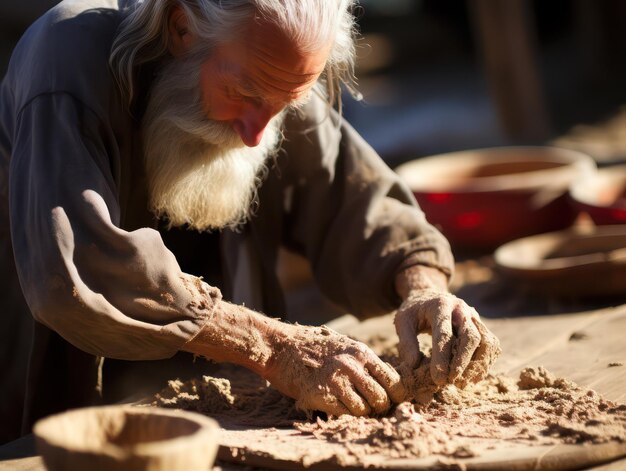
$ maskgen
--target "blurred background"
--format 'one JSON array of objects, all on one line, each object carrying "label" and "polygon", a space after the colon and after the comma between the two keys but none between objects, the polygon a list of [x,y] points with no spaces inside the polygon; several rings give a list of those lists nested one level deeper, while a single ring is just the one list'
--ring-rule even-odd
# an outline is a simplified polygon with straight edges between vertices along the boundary
[{"label": "blurred background", "polygon": [[505,144],[543,144],[552,142],[586,151],[600,162],[621,160],[626,157],[626,120],[622,106],[626,99],[624,50],[626,45],[626,2],[618,0],[554,0],[549,2],[525,0],[363,0],[360,24],[364,38],[359,49],[359,73],[363,102],[347,104],[346,116],[391,165],[421,156],[464,149]]},{"label": "blurred background", "polygon": [[[346,93],[344,97],[344,115],[391,167],[429,155],[469,149],[506,145],[554,145],[586,152],[600,167],[626,162],[626,72],[626,1],[617,0],[361,0],[358,10],[359,25],[362,36],[358,46],[357,76],[363,100],[355,101]],[[5,73],[13,46],[28,25],[57,2],[53,0],[2,0],[0,7],[0,73]],[[290,297],[293,310],[300,310],[305,322],[319,321],[319,295],[312,286],[308,266],[292,254],[285,253],[282,265],[284,283],[294,296]]]}]

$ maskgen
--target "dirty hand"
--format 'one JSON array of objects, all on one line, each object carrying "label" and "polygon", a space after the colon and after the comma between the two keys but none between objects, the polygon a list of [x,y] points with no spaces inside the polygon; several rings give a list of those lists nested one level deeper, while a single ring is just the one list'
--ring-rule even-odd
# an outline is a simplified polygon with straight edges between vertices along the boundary
[{"label": "dirty hand", "polygon": [[417,333],[427,332],[432,334],[432,350],[430,368],[431,375],[435,384],[440,386],[449,383],[464,387],[470,382],[474,383],[484,379],[490,367],[500,353],[499,341],[481,321],[475,309],[467,305],[464,301],[445,291],[429,288],[411,291],[398,310],[395,319],[395,325],[399,340],[399,350],[400,358],[404,365],[412,369],[419,365],[421,358]]},{"label": "dirty hand", "polygon": [[304,410],[318,410],[333,415],[349,414],[359,416],[385,413],[393,402],[401,402],[404,398],[405,392],[398,374],[393,368],[381,360],[363,343],[353,340],[326,327],[313,327],[294,325],[287,331],[287,335],[275,341],[271,358],[262,376],[274,387],[283,393],[297,400],[297,407]]}]

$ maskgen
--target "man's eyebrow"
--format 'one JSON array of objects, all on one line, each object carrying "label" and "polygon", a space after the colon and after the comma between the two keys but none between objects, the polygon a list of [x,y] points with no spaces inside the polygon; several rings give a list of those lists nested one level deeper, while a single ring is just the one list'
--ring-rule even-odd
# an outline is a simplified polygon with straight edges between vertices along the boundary
[{"label": "man's eyebrow", "polygon": [[237,77],[234,81],[234,84],[240,92],[249,97],[264,103],[275,106],[277,105],[284,106],[288,106],[287,102],[291,102],[291,97],[285,97],[277,98],[270,95],[269,90],[264,92],[262,88],[261,88],[248,78]]},{"label": "man's eyebrow", "polygon": [[243,76],[239,73],[234,72],[228,68],[224,68],[221,72],[221,76],[225,83],[226,87],[236,91],[244,96],[255,99],[263,99],[263,94],[259,88],[255,86],[249,78]]},{"label": "man's eyebrow", "polygon": [[246,93],[256,97],[260,97],[261,93],[259,89],[253,84],[251,80],[244,78],[238,77],[240,78],[235,79],[235,85],[242,91]]}]

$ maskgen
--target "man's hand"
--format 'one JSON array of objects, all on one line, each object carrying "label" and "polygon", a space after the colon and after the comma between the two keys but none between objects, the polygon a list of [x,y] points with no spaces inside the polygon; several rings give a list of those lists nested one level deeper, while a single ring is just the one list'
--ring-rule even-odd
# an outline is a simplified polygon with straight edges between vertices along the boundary
[{"label": "man's hand", "polygon": [[334,415],[348,414],[359,416],[384,413],[389,409],[391,402],[398,403],[404,399],[405,391],[398,374],[392,367],[382,361],[364,344],[337,333],[326,327],[296,326],[287,326],[286,335],[275,341],[273,357],[269,360],[267,370],[261,375],[277,389],[287,395],[296,399],[299,408],[307,410],[319,410]]},{"label": "man's hand", "polygon": [[384,413],[393,402],[401,402],[406,395],[399,374],[390,366],[382,361],[364,344],[337,333],[326,327],[312,327],[286,324],[275,319],[269,318],[244,307],[220,301],[216,306],[212,315],[200,332],[182,348],[187,351],[221,362],[229,362],[245,366],[269,381],[276,389],[297,400],[297,404],[301,409],[322,411],[333,415],[350,414],[359,416]]},{"label": "man's hand", "polygon": [[455,384],[463,388],[470,382],[474,383],[483,379],[500,352],[499,341],[481,321],[477,312],[462,300],[446,291],[447,279],[435,269],[424,267],[413,267],[400,275],[396,282],[396,288],[404,300],[397,312],[395,319],[396,330],[399,337],[399,350],[400,358],[404,366],[413,369],[419,365],[421,358],[417,334],[423,332],[432,333],[432,350],[430,368],[432,378],[435,385]]}]

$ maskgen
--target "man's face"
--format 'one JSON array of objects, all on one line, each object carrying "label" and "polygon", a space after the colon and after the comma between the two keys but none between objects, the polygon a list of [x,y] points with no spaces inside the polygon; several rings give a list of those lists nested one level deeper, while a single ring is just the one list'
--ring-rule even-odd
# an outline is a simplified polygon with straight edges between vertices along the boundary
[{"label": "man's face", "polygon": [[287,107],[305,99],[318,79],[325,66],[328,55],[328,49],[305,52],[295,47],[283,33],[274,26],[265,22],[251,20],[241,40],[219,45],[202,65],[200,75],[201,94],[204,112],[209,119],[229,124],[246,146],[253,147],[259,144],[266,126],[271,119]]},{"label": "man's face", "polygon": [[236,225],[246,220],[268,157],[277,149],[285,109],[306,99],[324,67],[328,52],[303,53],[293,46],[272,26],[253,22],[241,40],[218,45],[208,57],[179,57],[166,64],[153,85],[143,123],[144,153],[150,196],[150,207],[157,216],[167,218],[173,226],[186,225],[201,231]]}]

